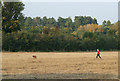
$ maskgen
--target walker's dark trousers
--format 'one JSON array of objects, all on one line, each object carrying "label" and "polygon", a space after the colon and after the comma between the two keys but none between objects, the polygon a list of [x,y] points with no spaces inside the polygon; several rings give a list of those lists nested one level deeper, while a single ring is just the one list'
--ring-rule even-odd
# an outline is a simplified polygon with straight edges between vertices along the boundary
[{"label": "walker's dark trousers", "polygon": [[100,57],[101,59],[100,54],[97,54],[96,58],[98,58],[99,55],[99,59]]}]

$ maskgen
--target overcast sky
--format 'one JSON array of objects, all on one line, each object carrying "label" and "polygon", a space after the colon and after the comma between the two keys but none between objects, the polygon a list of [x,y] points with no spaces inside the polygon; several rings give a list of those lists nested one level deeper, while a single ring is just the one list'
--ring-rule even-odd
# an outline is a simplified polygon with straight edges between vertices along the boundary
[{"label": "overcast sky", "polygon": [[23,12],[24,15],[27,16],[34,17],[38,16],[41,17],[45,16],[50,17],[54,17],[56,19],[60,16],[65,18],[67,17],[71,17],[73,21],[74,16],[92,16],[90,17],[95,18],[97,19],[99,24],[103,24],[101,23],[105,20],[109,20],[113,23],[117,22],[118,18],[118,2],[112,2],[113,1],[111,0],[111,2],[23,2],[25,4],[25,8]]}]

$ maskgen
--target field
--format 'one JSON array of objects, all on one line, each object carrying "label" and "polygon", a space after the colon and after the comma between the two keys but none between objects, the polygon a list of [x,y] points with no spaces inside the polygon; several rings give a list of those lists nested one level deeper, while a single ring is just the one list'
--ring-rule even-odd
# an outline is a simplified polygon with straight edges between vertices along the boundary
[{"label": "field", "polygon": [[[116,79],[118,75],[118,52],[101,52],[101,55],[102,59],[96,59],[96,52],[3,52],[2,55],[2,69],[3,79],[36,79],[34,78],[41,79],[89,79],[87,78],[92,79]],[[36,55],[37,57],[36,59],[31,56]]]}]

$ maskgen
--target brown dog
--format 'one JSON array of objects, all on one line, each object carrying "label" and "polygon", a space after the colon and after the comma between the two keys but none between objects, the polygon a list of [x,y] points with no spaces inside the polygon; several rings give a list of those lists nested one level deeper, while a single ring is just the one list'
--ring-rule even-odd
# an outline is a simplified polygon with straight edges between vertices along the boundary
[{"label": "brown dog", "polygon": [[34,55],[32,57],[36,59],[38,57]]}]

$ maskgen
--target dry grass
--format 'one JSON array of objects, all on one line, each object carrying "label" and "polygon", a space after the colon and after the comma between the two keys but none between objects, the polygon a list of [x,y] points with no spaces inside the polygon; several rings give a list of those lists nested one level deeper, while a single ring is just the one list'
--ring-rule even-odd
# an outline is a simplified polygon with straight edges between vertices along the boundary
[{"label": "dry grass", "polygon": [[[57,52],[59,53],[51,52],[13,52],[3,52],[2,55],[2,71],[3,75],[16,74],[73,74],[88,73],[95,74],[93,73],[102,74],[110,74],[117,75],[118,73],[118,52],[101,52],[101,55],[102,59],[96,59],[96,52]],[[36,55],[37,57],[37,59],[32,58],[33,55]]]}]

